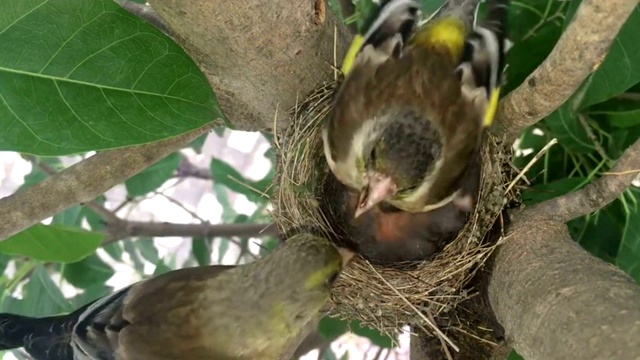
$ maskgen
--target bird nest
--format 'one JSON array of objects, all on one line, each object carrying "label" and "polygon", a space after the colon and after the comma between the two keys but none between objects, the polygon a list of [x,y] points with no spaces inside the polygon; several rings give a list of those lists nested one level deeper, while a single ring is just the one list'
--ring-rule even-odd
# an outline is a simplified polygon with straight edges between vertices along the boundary
[{"label": "bird nest", "polygon": [[[419,263],[401,264],[392,267],[375,265],[358,256],[346,267],[335,285],[332,298],[333,306],[332,313],[348,320],[357,320],[388,334],[394,334],[403,326],[408,324],[420,327],[435,335],[443,336],[435,324],[438,315],[451,309],[471,295],[468,284],[478,269],[489,257],[498,244],[495,240],[489,242],[487,234],[497,223],[505,206],[511,199],[508,182],[511,178],[507,152],[492,136],[486,135],[482,153],[482,171],[478,204],[470,219],[458,236],[433,258]],[[323,85],[292,110],[291,124],[285,135],[276,139],[278,176],[273,200],[275,222],[285,236],[296,229],[313,227],[332,239],[336,239],[336,221],[322,203],[335,200],[323,193],[324,183],[328,179],[329,169],[324,156],[321,135],[322,124],[329,113],[337,82]]]}]

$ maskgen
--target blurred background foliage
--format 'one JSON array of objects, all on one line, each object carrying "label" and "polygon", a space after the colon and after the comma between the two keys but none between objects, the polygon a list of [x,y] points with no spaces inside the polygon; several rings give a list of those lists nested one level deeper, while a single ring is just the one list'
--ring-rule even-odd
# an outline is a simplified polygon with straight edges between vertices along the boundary
[{"label": "blurred background foliage", "polygon": [[[173,41],[145,22],[123,11],[110,0],[57,0],[44,3],[0,1],[0,5],[0,65],[0,149],[7,154],[19,153],[28,169],[15,185],[7,181],[10,171],[4,168],[0,182],[9,193],[32,185],[97,151],[163,140],[196,128],[221,115],[215,94],[193,61]],[[264,254],[279,245],[276,237],[180,237],[181,256],[163,246],[163,237],[115,235],[102,214],[91,207],[77,205],[0,243],[1,290],[0,311],[41,316],[64,313],[112,291],[116,282],[120,288],[128,283],[114,280],[124,267],[132,271],[129,282],[180,267],[224,263],[242,264]],[[636,9],[621,31],[605,61],[568,102],[538,124],[525,131],[517,142],[513,164],[522,169],[553,137],[559,140],[525,175],[532,186],[522,191],[523,204],[530,205],[579,189],[607,172],[624,150],[640,136],[640,44],[636,30],[640,27],[640,9]],[[136,206],[151,199],[162,198],[188,215],[181,223],[269,224],[269,197],[274,176],[274,150],[266,145],[252,161],[267,163],[262,177],[225,159],[219,147],[228,145],[231,136],[245,134],[230,130],[228,123],[192,142],[187,149],[170,155],[127,181],[121,187],[93,201],[126,221],[150,221],[136,211]],[[597,212],[567,223],[574,239],[589,252],[619,267],[640,282],[640,189],[632,186],[612,204]],[[531,0],[510,2],[510,38],[514,45],[509,54],[506,93],[516,88],[550,53],[581,1]],[[375,330],[324,317],[318,329],[330,341],[352,330],[382,348],[392,348],[395,343]],[[220,215],[214,218],[201,215],[204,209],[181,203],[171,196],[190,190],[179,185],[188,179],[203,181]],[[361,26],[374,3],[370,0],[356,0],[357,13],[343,21]],[[271,134],[260,134],[243,154],[249,158],[259,150],[253,145],[272,141]],[[437,10],[444,0],[423,0],[427,13]],[[338,359],[331,349],[325,349],[322,359]],[[330,5],[340,13],[338,0],[329,0]],[[238,199],[251,204],[238,211]],[[207,162],[207,166],[193,166],[194,159]],[[20,360],[26,357],[18,350],[11,353]]]}]

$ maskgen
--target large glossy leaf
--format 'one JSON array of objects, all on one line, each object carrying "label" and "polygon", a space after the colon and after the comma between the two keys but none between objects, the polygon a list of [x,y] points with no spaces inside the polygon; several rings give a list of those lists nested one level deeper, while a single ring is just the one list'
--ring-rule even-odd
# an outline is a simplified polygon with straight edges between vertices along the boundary
[{"label": "large glossy leaf", "polygon": [[130,197],[142,196],[157,189],[168,180],[170,179],[178,167],[183,157],[178,153],[173,153],[136,175],[126,180],[125,185],[128,193]]},{"label": "large glossy leaf", "polygon": [[59,225],[49,225],[37,224],[5,240],[0,242],[0,252],[13,255],[21,255],[42,261],[68,263],[76,262],[93,253],[99,246],[102,242],[104,235],[102,234],[83,230],[79,228]]},{"label": "large glossy leaf", "polygon": [[579,95],[574,95],[569,100],[553,113],[544,119],[544,123],[551,133],[553,137],[556,137],[560,143],[571,152],[584,154],[593,152],[595,149],[595,143],[590,139],[585,127],[578,117],[577,108],[576,108]]},{"label": "large glossy leaf", "polygon": [[216,98],[206,78],[183,50],[170,39],[145,21],[130,14],[110,0],[21,0],[0,2],[0,135],[0,150],[10,150],[43,155],[58,155],[113,148],[156,141],[190,131],[221,117]]},{"label": "large glossy leaf", "polygon": [[640,102],[631,100],[617,99],[614,98],[604,103],[592,106],[588,111],[591,116],[604,118],[607,123],[613,126],[621,128],[627,128],[640,125]]},{"label": "large glossy leaf", "polygon": [[74,308],[78,308],[91,302],[99,298],[107,295],[113,292],[114,289],[112,287],[101,284],[96,284],[98,285],[91,286],[85,289],[84,292],[75,297],[71,299],[71,304],[72,302]]},{"label": "large glossy leaf", "polygon": [[603,63],[593,75],[589,86],[583,99],[581,108],[601,102],[622,93],[640,81],[640,43],[638,39],[638,30],[640,27],[640,7],[637,6],[623,27],[614,41],[608,54]]},{"label": "large glossy leaf", "polygon": [[22,289],[22,300],[16,300],[10,297],[4,299],[2,306],[2,311],[29,316],[49,316],[72,311],[73,307],[65,298],[61,291],[51,279],[45,268],[39,264],[34,270],[28,281]]},{"label": "large glossy leaf", "polygon": [[[634,206],[629,207],[630,212],[627,215],[626,222],[622,234],[622,238],[615,263],[622,269],[634,278],[638,282],[640,282],[640,204],[633,204]],[[640,190],[634,189],[630,191],[631,195],[637,199],[640,198]]]},{"label": "large glossy leaf", "polygon": [[115,272],[113,268],[100,259],[100,257],[94,254],[78,262],[65,265],[62,274],[69,283],[76,287],[86,289],[94,286],[103,284],[114,275]]},{"label": "large glossy leaf", "polygon": [[592,254],[602,259],[613,263],[617,257],[626,221],[626,213],[619,199],[605,208],[593,214],[573,220],[567,224],[573,239],[577,241],[583,247]]},{"label": "large glossy leaf", "polygon": [[530,206],[565,194],[579,189],[589,183],[589,179],[578,177],[573,178],[567,178],[544,184],[538,184],[523,191],[521,197],[524,204]]}]

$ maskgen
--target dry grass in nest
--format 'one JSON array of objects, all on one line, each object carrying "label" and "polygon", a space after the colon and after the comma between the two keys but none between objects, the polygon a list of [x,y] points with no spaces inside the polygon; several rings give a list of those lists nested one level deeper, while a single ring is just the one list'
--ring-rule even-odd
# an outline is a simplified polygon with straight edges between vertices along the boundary
[{"label": "dry grass in nest", "polygon": [[[434,318],[470,296],[464,287],[497,246],[485,240],[485,236],[499,217],[504,207],[513,196],[507,193],[511,169],[507,166],[508,156],[492,137],[487,135],[482,156],[482,175],[478,206],[468,223],[455,240],[447,245],[434,259],[405,267],[385,267],[373,265],[358,256],[344,271],[334,289],[334,313],[346,319],[357,319],[390,335],[406,324],[422,327],[430,333],[446,338],[434,324]],[[324,157],[320,131],[323,122],[330,110],[331,100],[336,87],[335,83],[324,85],[294,109],[290,129],[277,145],[278,150],[276,190],[272,202],[275,207],[274,215],[276,223],[285,234],[292,229],[312,226],[331,237],[334,233],[325,214],[321,210],[321,192],[322,184],[329,170]]]}]

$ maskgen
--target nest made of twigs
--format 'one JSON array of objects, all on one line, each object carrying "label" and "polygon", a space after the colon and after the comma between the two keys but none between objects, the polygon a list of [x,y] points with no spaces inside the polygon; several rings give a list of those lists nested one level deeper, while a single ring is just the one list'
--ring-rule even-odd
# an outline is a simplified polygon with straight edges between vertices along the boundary
[{"label": "nest made of twigs", "polygon": [[[433,334],[442,335],[434,325],[433,319],[468,297],[467,283],[495,249],[497,242],[486,241],[486,235],[499,218],[505,205],[511,200],[507,190],[511,169],[507,165],[507,151],[492,137],[487,134],[482,152],[482,171],[478,205],[467,224],[457,237],[432,259],[416,264],[398,267],[376,266],[357,256],[344,270],[333,290],[334,313],[348,320],[355,319],[390,334],[407,324],[419,326]],[[293,109],[290,127],[285,135],[276,141],[278,174],[273,202],[275,220],[280,230],[285,234],[293,229],[313,227],[331,238],[335,236],[331,215],[323,213],[322,201],[330,201],[322,196],[323,183],[326,179],[329,169],[324,156],[320,129],[330,111],[331,103],[337,83],[330,83],[321,87]]]}]

